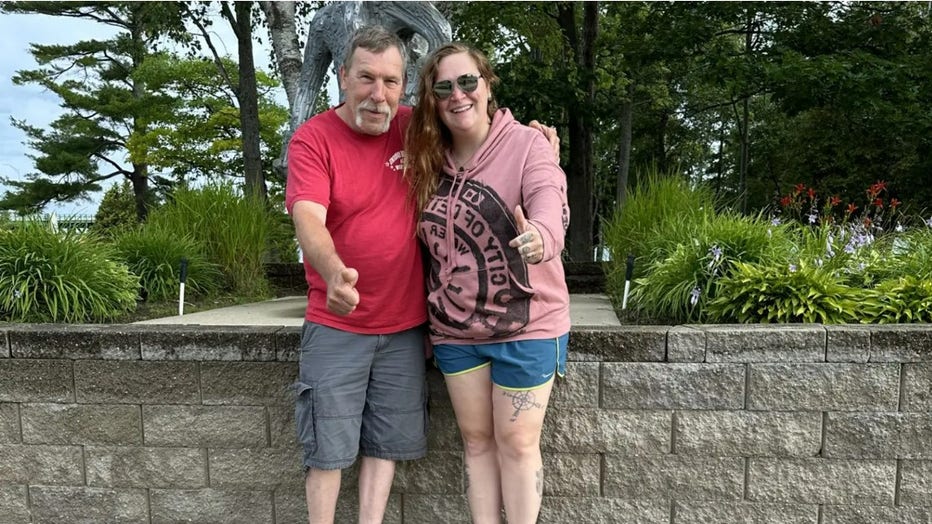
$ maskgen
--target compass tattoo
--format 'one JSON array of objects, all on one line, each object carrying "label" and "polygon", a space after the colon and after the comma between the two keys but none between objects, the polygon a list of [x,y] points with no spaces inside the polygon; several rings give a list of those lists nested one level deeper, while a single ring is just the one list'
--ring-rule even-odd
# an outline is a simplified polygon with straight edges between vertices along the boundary
[{"label": "compass tattoo", "polygon": [[511,398],[512,405],[515,409],[511,419],[512,422],[516,421],[521,411],[528,411],[534,407],[542,409],[542,405],[536,402],[536,397],[532,391],[519,391],[515,392],[505,391],[504,395]]}]

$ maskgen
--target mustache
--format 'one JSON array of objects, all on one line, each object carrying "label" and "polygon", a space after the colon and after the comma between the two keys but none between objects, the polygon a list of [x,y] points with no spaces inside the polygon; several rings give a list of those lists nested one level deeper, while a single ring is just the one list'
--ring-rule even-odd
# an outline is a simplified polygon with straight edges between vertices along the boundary
[{"label": "mustache", "polygon": [[387,115],[391,114],[390,113],[390,109],[387,103],[381,104],[377,104],[369,100],[364,100],[357,106],[359,110],[364,110],[373,111]]}]

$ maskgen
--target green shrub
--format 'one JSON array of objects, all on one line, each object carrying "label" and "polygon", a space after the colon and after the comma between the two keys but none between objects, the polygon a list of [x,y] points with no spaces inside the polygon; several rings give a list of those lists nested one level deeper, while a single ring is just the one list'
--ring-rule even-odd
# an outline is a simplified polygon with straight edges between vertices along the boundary
[{"label": "green shrub", "polygon": [[175,232],[179,235],[188,235],[203,247],[208,260],[218,266],[226,279],[226,287],[232,292],[243,296],[254,297],[267,296],[270,291],[263,264],[268,247],[270,220],[264,202],[254,198],[244,196],[229,183],[212,183],[196,189],[181,188],[176,190],[167,202],[149,215],[148,222],[161,230]]},{"label": "green shrub", "polygon": [[212,294],[220,289],[222,275],[216,265],[209,262],[203,252],[203,248],[188,234],[177,234],[164,229],[156,224],[147,224],[142,227],[122,232],[114,240],[116,254],[140,280],[143,295],[147,301],[160,301],[178,297],[180,281],[180,265],[183,258],[187,259],[186,293],[191,296]]},{"label": "green shrub", "polygon": [[718,280],[729,272],[735,262],[756,262],[786,257],[793,245],[788,236],[785,226],[775,225],[759,217],[746,217],[734,212],[725,212],[720,214],[710,214],[696,220],[690,225],[692,229],[689,240],[679,242],[670,255],[646,262],[646,276],[636,279],[631,298],[632,302],[652,315],[667,318],[675,322],[706,321],[705,303],[719,295]]},{"label": "green shrub", "polygon": [[863,291],[844,285],[833,272],[802,261],[798,264],[788,265],[777,263],[735,263],[730,273],[719,280],[719,295],[707,303],[707,309],[712,320],[720,322],[759,323],[815,323],[832,324],[856,322],[858,308],[864,297]]},{"label": "green shrub", "polygon": [[129,181],[125,181],[120,184],[116,184],[106,191],[95,215],[94,222],[90,228],[90,231],[105,237],[111,237],[118,234],[122,230],[134,227],[139,223],[135,206],[135,197]]},{"label": "green shrub", "polygon": [[269,235],[269,254],[267,262],[298,263],[298,245],[291,216],[286,213],[284,205],[284,192],[270,192],[269,199],[271,208],[269,212],[271,225]]},{"label": "green shrub", "polygon": [[912,276],[904,276],[898,279],[882,282],[867,294],[868,298],[861,306],[862,314],[865,322],[884,323],[927,323],[932,322],[932,280],[919,278]]},{"label": "green shrub", "polygon": [[648,262],[670,256],[679,244],[689,241],[697,223],[715,213],[715,200],[712,192],[705,186],[692,184],[684,177],[672,174],[663,175],[654,170],[649,170],[638,177],[644,181],[629,191],[625,205],[616,209],[612,217],[603,227],[605,241],[611,256],[607,269],[606,282],[609,294],[618,297],[624,288],[626,258],[630,253],[635,255],[634,279],[646,275]]},{"label": "green shrub", "polygon": [[54,233],[45,223],[35,220],[13,222],[12,226],[0,232],[0,319],[18,322],[98,322],[110,320],[135,308],[138,285],[138,278],[130,273],[126,266],[114,260],[112,249],[96,240],[94,236],[68,232]]}]

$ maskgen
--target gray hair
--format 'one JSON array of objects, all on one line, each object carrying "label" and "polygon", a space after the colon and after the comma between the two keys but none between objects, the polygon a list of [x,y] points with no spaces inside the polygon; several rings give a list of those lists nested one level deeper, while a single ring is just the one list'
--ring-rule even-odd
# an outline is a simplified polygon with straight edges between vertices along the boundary
[{"label": "gray hair", "polygon": [[407,62],[408,58],[405,46],[400,37],[396,34],[379,25],[367,25],[359,28],[353,33],[343,61],[343,67],[348,70],[351,69],[353,56],[357,48],[361,48],[373,53],[382,53],[390,47],[396,47],[401,55],[402,61],[402,67],[403,75],[407,68]]}]

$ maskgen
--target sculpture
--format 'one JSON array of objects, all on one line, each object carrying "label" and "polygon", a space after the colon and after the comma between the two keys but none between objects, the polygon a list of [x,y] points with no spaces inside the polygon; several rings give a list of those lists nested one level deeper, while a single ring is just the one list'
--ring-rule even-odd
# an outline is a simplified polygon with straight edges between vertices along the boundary
[{"label": "sculpture", "polygon": [[312,116],[313,107],[324,80],[328,66],[332,63],[333,71],[337,77],[344,58],[348,41],[354,31],[363,25],[380,25],[398,34],[405,45],[407,53],[406,88],[401,104],[414,105],[416,96],[417,74],[424,59],[430,51],[450,41],[452,33],[448,22],[432,3],[415,1],[387,2],[349,1],[329,3],[316,12],[310,26],[298,88],[280,160],[276,162],[276,169],[284,175],[287,171],[287,149],[290,138],[296,129]]}]

